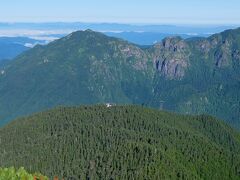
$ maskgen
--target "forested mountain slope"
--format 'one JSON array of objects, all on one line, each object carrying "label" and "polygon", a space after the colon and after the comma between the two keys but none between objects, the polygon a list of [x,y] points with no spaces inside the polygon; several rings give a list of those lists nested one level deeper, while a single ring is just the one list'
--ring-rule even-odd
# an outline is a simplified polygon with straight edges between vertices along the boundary
[{"label": "forested mountain slope", "polygon": [[40,171],[50,177],[57,175],[66,179],[150,179],[240,179],[240,134],[224,123],[209,116],[193,116],[181,115],[134,106],[115,106],[108,108],[104,105],[96,106],[66,107],[61,107],[14,121],[0,129],[0,166],[12,166],[19,167],[23,166],[30,172]]},{"label": "forested mountain slope", "polygon": [[149,47],[142,47],[89,30],[76,32],[45,46],[38,46],[24,53],[11,62],[0,68],[0,113],[1,123],[6,122],[20,115],[24,115],[54,107],[58,105],[68,105],[91,104],[111,102],[118,104],[144,104],[153,107],[165,109],[186,114],[200,114],[205,113],[213,115],[230,123],[233,127],[240,128],[240,29],[235,29],[216,34],[208,38],[195,38],[184,40],[179,37],[172,37],[166,38],[161,42]]}]

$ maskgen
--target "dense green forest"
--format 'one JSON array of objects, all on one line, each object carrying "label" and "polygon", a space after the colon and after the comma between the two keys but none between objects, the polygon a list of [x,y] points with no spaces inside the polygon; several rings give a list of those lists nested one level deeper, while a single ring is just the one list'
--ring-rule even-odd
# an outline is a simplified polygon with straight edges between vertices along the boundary
[{"label": "dense green forest", "polygon": [[104,104],[94,106],[66,107],[60,107],[24,118],[17,119],[4,127],[0,129],[0,167],[8,167],[13,166],[17,168],[24,166],[29,172],[40,172],[51,178],[56,175],[68,179],[185,179],[240,179],[240,134],[221,121],[206,115],[193,116],[187,115],[182,115],[135,106],[115,106],[107,108]]}]

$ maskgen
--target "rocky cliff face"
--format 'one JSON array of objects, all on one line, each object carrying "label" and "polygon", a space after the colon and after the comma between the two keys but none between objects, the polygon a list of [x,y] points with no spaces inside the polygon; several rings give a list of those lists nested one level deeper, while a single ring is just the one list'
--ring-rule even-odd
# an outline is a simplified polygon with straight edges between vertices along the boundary
[{"label": "rocky cliff face", "polygon": [[159,73],[165,77],[169,79],[179,79],[183,78],[186,70],[189,65],[189,63],[190,49],[188,45],[185,41],[178,37],[170,37],[165,39],[160,43],[156,44],[152,47],[150,52],[152,56],[153,60],[154,66]]},{"label": "rocky cliff face", "polygon": [[217,68],[221,68],[222,69],[232,67],[237,63],[239,62],[239,52],[240,46],[239,48],[240,31],[240,27],[239,29],[233,30],[228,30],[222,33],[216,34],[212,36],[209,38],[198,41],[195,42],[194,47],[194,48],[202,53],[201,55],[206,59],[209,59],[207,60],[213,63],[211,64]]},{"label": "rocky cliff face", "polygon": [[152,57],[153,65],[158,72],[163,76],[168,79],[183,79],[189,66],[195,63],[195,61],[200,59],[205,60],[199,63],[207,64],[212,69],[218,68],[223,69],[230,68],[234,68],[238,64],[240,64],[240,46],[239,48],[240,40],[240,28],[235,30],[229,30],[222,33],[217,34],[207,38],[194,39],[184,40],[179,37],[172,37],[166,38],[161,42],[156,44],[150,48],[149,52]]}]

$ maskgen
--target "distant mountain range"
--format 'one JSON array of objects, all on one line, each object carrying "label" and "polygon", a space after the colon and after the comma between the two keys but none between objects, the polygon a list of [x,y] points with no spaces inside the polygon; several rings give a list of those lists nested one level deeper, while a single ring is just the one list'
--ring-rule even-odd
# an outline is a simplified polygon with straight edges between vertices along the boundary
[{"label": "distant mountain range", "polygon": [[58,105],[70,105],[91,104],[112,102],[118,104],[142,104],[153,107],[165,109],[186,114],[200,114],[205,113],[219,117],[235,127],[240,128],[240,70],[240,28],[213,35],[208,38],[191,38],[185,40],[179,37],[169,37],[152,46],[143,47],[90,30],[74,32],[45,46],[38,45],[20,55],[5,66],[1,67],[0,82],[0,115],[2,124],[20,115],[24,115],[54,107]]},{"label": "distant mountain range", "polygon": [[204,25],[200,26],[188,25],[155,25],[133,24],[129,24],[107,23],[96,23],[68,22],[70,23],[65,22],[59,23],[61,22],[54,22],[50,23],[0,23],[0,33],[2,29],[3,30],[10,30],[8,29],[17,30],[23,29],[28,30],[51,30],[49,31],[58,30],[58,31],[65,30],[76,30],[83,29],[81,30],[91,29],[95,31],[108,32],[148,32],[176,34],[187,34],[191,33],[198,34],[211,34],[223,31],[227,29],[234,28],[238,27],[236,25],[220,26],[214,25],[216,26]]},{"label": "distant mountain range", "polygon": [[29,117],[19,119],[0,129],[0,135],[1,139],[0,148],[0,165],[6,167],[14,166],[17,168],[24,166],[28,171],[35,172],[42,172],[52,179],[56,176],[66,179],[197,179],[239,179],[240,175],[240,134],[222,122],[211,117],[203,115],[199,116],[193,116],[179,115],[136,106],[113,106],[108,108],[104,105],[96,106],[66,107],[61,107],[48,111],[35,114]]},{"label": "distant mountain range", "polygon": [[181,36],[182,38],[197,37],[207,37],[215,33],[218,33],[227,29],[236,28],[236,25],[222,26],[210,26],[204,25],[200,26],[188,25],[147,25],[139,24],[135,25],[131,24],[102,23],[80,23],[82,22],[64,23],[54,22],[52,23],[0,23],[0,36],[5,36],[18,37],[20,36],[50,41],[60,38],[68,34],[78,30],[82,30],[91,29],[95,31],[102,32],[108,35],[115,37],[122,38],[128,41],[136,44],[145,45],[151,45],[158,41],[160,41],[164,38],[168,36]]},{"label": "distant mountain range", "polygon": [[0,61],[5,60],[13,59],[14,58],[18,55],[34,46],[35,45],[40,43],[43,44],[45,43],[45,41],[32,39],[25,37],[0,37]]},{"label": "distant mountain range", "polygon": [[184,39],[195,37],[207,37],[211,35],[207,34],[170,34],[166,33],[150,32],[112,32],[106,32],[103,34],[114,37],[121,38],[130,42],[133,43],[141,45],[152,45],[163,40],[164,38],[172,36],[178,36]]},{"label": "distant mountain range", "polygon": [[179,36],[185,39],[192,37],[207,37],[214,33],[227,28],[228,27],[188,27],[160,25],[151,26],[149,25],[138,25],[116,24],[109,24],[105,23],[101,24],[81,23],[0,23],[0,61],[4,61],[12,59],[23,52],[33,47],[37,44],[46,44],[52,41],[63,37],[70,33],[79,29],[86,29],[90,27],[95,30],[100,31],[109,36],[120,38],[124,39],[132,43],[143,45],[153,45],[154,43],[162,41],[165,38],[169,36]]}]

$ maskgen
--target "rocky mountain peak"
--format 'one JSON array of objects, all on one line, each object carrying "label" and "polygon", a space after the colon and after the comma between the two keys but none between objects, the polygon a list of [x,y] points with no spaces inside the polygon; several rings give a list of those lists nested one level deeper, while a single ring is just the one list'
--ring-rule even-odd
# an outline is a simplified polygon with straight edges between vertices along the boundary
[{"label": "rocky mountain peak", "polygon": [[171,79],[180,79],[184,77],[185,71],[189,64],[190,49],[189,48],[188,44],[184,40],[179,37],[167,37],[169,38],[165,38],[162,42],[155,45],[154,44],[153,51],[153,61],[157,70],[163,75],[168,78]]},{"label": "rocky mountain peak", "polygon": [[227,30],[221,33],[215,34],[211,36],[208,38],[197,41],[194,45],[195,49],[201,52],[202,58],[206,59],[210,63],[217,68],[225,68],[233,66],[233,64],[236,64],[235,60],[239,61],[238,55],[237,55],[240,48],[239,46],[240,32],[240,28],[232,30]]},{"label": "rocky mountain peak", "polygon": [[184,41],[179,37],[169,37],[165,38],[162,42],[162,46],[166,49],[171,50],[175,52],[175,51],[179,51],[180,49],[184,48]]}]

